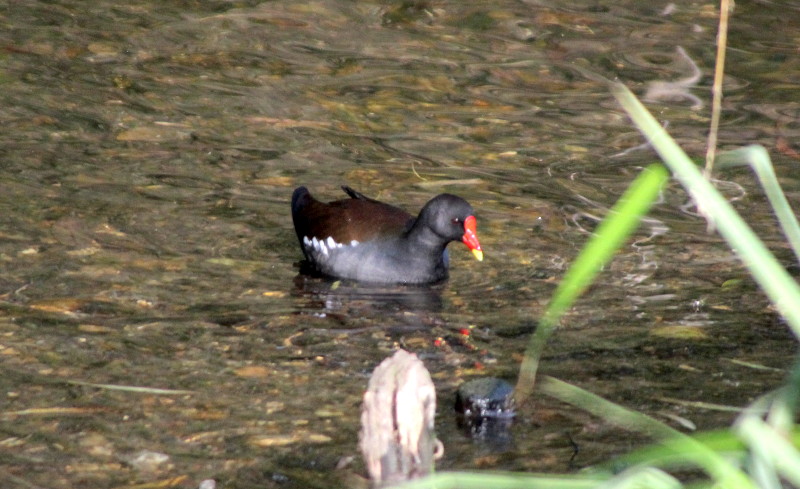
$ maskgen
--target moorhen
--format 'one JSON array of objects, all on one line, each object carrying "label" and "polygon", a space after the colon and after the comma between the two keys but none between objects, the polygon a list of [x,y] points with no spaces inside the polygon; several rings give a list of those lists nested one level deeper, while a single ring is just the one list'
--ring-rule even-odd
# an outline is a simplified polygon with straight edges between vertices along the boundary
[{"label": "moorhen", "polygon": [[401,209],[369,198],[346,186],[342,186],[350,198],[326,203],[316,200],[305,187],[296,188],[292,197],[292,216],[297,236],[306,259],[313,269],[324,275],[373,283],[427,284],[440,281],[448,277],[448,259],[446,247],[450,241],[462,240],[480,262],[484,258],[476,233],[476,220],[471,206],[463,199],[451,194],[440,194],[427,202],[416,218]]}]

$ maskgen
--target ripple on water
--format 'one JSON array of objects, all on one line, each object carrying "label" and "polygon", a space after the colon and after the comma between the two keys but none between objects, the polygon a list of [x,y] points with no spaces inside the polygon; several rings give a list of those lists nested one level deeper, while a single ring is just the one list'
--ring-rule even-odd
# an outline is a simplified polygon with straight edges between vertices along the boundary
[{"label": "ripple on water", "polygon": [[[235,487],[262,487],[269,478],[289,488],[343,486],[337,476],[361,472],[360,465],[336,471],[341,456],[356,452],[359,406],[369,372],[400,345],[419,354],[433,374],[440,398],[437,432],[446,445],[442,468],[568,472],[629,450],[635,440],[590,415],[543,398],[521,412],[506,453],[466,440],[452,417],[453,392],[463,380],[489,375],[514,379],[522,352],[559,280],[597,223],[653,154],[645,147],[611,158],[643,141],[593,72],[621,80],[643,95],[651,82],[679,83],[692,73],[675,48],[680,45],[704,76],[686,91],[707,103],[717,18],[714,4],[701,3],[661,6],[636,2],[590,5],[585,2],[416,2],[405,14],[374,2],[278,0],[238,9],[248,2],[92,2],[18,2],[4,13],[2,87],[0,258],[3,264],[0,330],[5,414],[0,420],[21,485],[56,487],[135,485],[187,475],[196,482],[211,476]],[[565,318],[548,344],[540,370],[651,414],[677,411],[700,427],[727,427],[732,417],[670,401],[678,398],[736,405],[782,382],[797,345],[725,245],[707,229],[680,187],[672,181],[647,220]],[[473,202],[486,259],[477,264],[459,244],[451,246],[451,277],[446,283],[424,288],[371,288],[298,276],[299,253],[288,206],[292,187],[303,184],[332,196],[347,182],[368,194],[415,212],[436,192],[451,191]],[[723,146],[759,141],[794,157],[776,138],[797,139],[797,105],[793,100],[796,63],[785,36],[796,25],[795,2],[762,2],[746,8],[732,35],[723,119]],[[649,104],[692,155],[703,155],[708,116],[688,99]],[[779,251],[786,249],[760,193],[742,171],[718,186]],[[170,455],[170,460],[144,473],[123,462],[143,450]],[[121,391],[107,386],[153,387],[191,393]],[[796,176],[779,165],[782,184],[797,188]]]}]

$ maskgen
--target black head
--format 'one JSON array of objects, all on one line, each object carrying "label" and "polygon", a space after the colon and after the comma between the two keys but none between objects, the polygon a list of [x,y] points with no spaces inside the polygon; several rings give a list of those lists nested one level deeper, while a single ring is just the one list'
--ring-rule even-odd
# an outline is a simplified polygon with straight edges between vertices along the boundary
[{"label": "black head", "polygon": [[429,201],[423,208],[420,213],[418,218],[419,224],[425,225],[436,234],[448,241],[461,240],[465,232],[465,222],[469,216],[473,216],[473,209],[469,203],[460,197],[450,194],[440,194]]},{"label": "black head", "polygon": [[483,261],[483,252],[477,237],[476,222],[471,205],[461,198],[451,194],[440,194],[428,202],[423,208],[414,226],[420,234],[432,233],[435,237],[430,242],[437,242],[444,246],[451,241],[460,240],[470,249],[478,261]]}]

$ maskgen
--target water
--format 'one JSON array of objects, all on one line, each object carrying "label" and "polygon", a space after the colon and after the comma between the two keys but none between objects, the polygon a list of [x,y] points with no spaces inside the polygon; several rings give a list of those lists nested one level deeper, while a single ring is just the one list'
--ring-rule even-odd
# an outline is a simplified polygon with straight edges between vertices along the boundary
[{"label": "water", "polygon": [[[0,38],[0,156],[0,260],[0,295],[1,475],[11,487],[114,487],[162,480],[192,488],[211,477],[225,487],[350,487],[363,471],[356,449],[360,398],[371,370],[398,346],[417,352],[432,372],[440,397],[438,430],[446,449],[440,468],[568,471],[603,461],[647,441],[541,396],[521,411],[510,448],[473,443],[458,431],[451,408],[455,389],[465,379],[491,374],[513,380],[524,345],[559,278],[599,220],[641,168],[655,159],[603,86],[583,75],[587,71],[620,78],[640,95],[674,81],[682,92],[649,105],[690,154],[703,155],[717,15],[711,4],[640,5],[579,2],[408,3],[323,1],[178,4],[61,2],[15,4],[6,10]],[[541,371],[678,426],[679,417],[702,429],[728,426],[736,413],[698,407],[693,401],[740,407],[779,384],[796,351],[795,341],[725,246],[688,207],[686,197],[673,182],[629,247],[625,248],[566,319],[549,344]],[[486,261],[477,264],[460,244],[451,246],[451,280],[429,288],[368,288],[298,276],[299,252],[287,206],[293,187],[303,184],[324,199],[341,198],[341,183],[415,213],[431,196],[444,191],[460,194],[474,205]],[[762,143],[770,150],[790,202],[797,202],[798,181],[789,169],[797,160],[796,45],[782,33],[796,31],[798,5],[785,2],[738,5],[732,21],[720,146]],[[724,175],[720,188],[788,265],[792,258],[747,170]],[[137,386],[191,392],[160,394],[115,390],[108,386]],[[692,86],[693,62],[705,76]]]}]

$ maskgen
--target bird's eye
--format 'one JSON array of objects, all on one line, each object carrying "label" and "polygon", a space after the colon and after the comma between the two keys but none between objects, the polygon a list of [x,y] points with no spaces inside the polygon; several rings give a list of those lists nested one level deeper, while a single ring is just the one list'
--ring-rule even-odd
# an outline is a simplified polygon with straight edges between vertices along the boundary
[{"label": "bird's eye", "polygon": [[451,222],[454,224],[459,224],[461,223],[461,219],[457,218],[453,218]]}]

